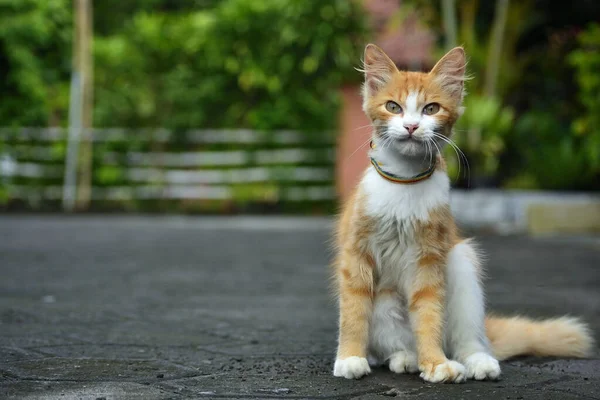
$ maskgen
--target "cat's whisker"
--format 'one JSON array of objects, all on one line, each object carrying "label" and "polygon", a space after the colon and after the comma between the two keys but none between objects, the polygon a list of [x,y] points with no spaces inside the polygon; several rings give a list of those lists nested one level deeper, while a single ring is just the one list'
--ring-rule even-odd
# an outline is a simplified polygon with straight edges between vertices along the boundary
[{"label": "cat's whisker", "polygon": [[367,140],[357,147],[357,149],[351,154],[347,157],[347,161],[349,159],[361,149],[366,145],[371,142],[372,138],[370,136]]},{"label": "cat's whisker", "polygon": [[389,147],[393,142],[393,138],[387,134],[383,136],[383,140],[381,148],[384,149]]},{"label": "cat's whisker", "polygon": [[441,135],[436,135],[434,132],[434,135],[447,143],[448,143],[455,153],[457,158],[458,164],[458,173],[456,177],[455,182],[459,179],[461,170],[462,159],[460,155],[457,151],[455,147],[449,142],[445,140],[445,138],[439,136]]},{"label": "cat's whisker", "polygon": [[390,136],[388,137],[387,146],[388,148],[391,147],[394,142],[394,137]]},{"label": "cat's whisker", "polygon": [[467,169],[467,173],[468,185],[470,185],[470,167],[468,159],[465,154],[460,148],[452,139],[448,138],[444,138],[455,150],[455,151],[460,153]]},{"label": "cat's whisker", "polygon": [[422,142],[424,143],[423,145],[425,148],[425,152],[423,154],[422,161],[426,161],[425,160],[428,155],[428,152],[427,141]]},{"label": "cat's whisker", "polygon": [[427,139],[425,143],[427,144],[427,152],[429,155],[429,165],[431,165],[433,160],[433,149],[430,142],[431,140]]},{"label": "cat's whisker", "polygon": [[434,136],[447,143],[451,146],[457,155],[457,159],[459,163],[459,175],[460,173],[460,164],[464,161],[466,169],[467,179],[467,183],[470,187],[470,167],[468,159],[464,153],[456,143],[451,139],[439,134],[433,132]]},{"label": "cat's whisker", "polygon": [[434,146],[435,146],[439,154],[441,154],[441,149],[433,139],[432,142]]},{"label": "cat's whisker", "polygon": [[370,124],[372,123],[362,126],[354,128],[352,131],[354,131],[362,129],[369,127],[374,127],[381,126],[381,124],[378,125],[374,123]]},{"label": "cat's whisker", "polygon": [[457,146],[452,143],[442,139],[444,141],[449,144],[454,151],[457,157],[458,165],[458,176],[460,176],[461,166],[462,163],[465,162],[464,163],[467,168],[467,174],[470,174],[469,168],[468,161],[464,155]]},{"label": "cat's whisker", "polygon": [[[369,132],[369,138],[355,149],[347,158],[347,160],[351,158],[353,156],[361,149],[366,145],[371,142],[372,138],[372,132]],[[379,127],[384,126],[384,124],[378,123],[373,122],[373,123],[355,128],[351,131],[354,131],[365,128],[370,127],[372,127],[376,129]]]}]

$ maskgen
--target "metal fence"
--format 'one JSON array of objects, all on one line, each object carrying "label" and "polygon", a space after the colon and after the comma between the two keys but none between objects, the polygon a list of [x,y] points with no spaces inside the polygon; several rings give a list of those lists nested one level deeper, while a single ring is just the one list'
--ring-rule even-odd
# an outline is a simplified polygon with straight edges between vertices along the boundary
[{"label": "metal fence", "polygon": [[[191,130],[183,132],[160,129],[129,130],[125,129],[92,129],[90,135],[93,145],[92,162],[91,207],[110,204],[114,207],[136,204],[142,209],[153,201],[184,202],[188,205],[195,203],[200,211],[204,205],[225,207],[251,203],[302,203],[305,208],[313,204],[332,203],[335,197],[334,182],[334,136],[330,133],[304,133],[293,131],[261,132],[249,130]],[[38,208],[50,204],[60,204],[65,190],[65,165],[68,135],[66,129],[2,128],[0,132],[0,187],[4,204],[18,203],[28,208]]]}]

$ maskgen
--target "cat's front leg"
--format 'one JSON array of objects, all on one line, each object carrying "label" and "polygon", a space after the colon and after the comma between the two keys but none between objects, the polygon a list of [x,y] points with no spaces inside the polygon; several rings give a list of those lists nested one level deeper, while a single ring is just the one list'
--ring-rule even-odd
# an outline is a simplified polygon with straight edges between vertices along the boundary
[{"label": "cat's front leg", "polygon": [[452,382],[456,383],[463,382],[466,378],[464,366],[458,362],[447,359],[442,348],[442,331],[445,295],[445,276],[443,263],[444,261],[443,252],[426,249],[419,259],[416,269],[410,297],[409,310],[417,344],[417,353],[421,377],[426,381],[435,383],[440,382]]},{"label": "cat's front leg", "polygon": [[477,253],[470,241],[463,241],[453,247],[449,254],[447,264],[447,284],[448,288],[447,303],[447,317],[446,336],[447,346],[455,358],[464,363],[467,370],[467,378],[479,380],[493,380],[498,379],[501,373],[500,365],[491,352],[486,335],[484,323],[485,314],[484,297],[479,275],[480,271]]},{"label": "cat's front leg", "polygon": [[367,358],[367,351],[369,331],[369,326],[373,305],[373,288],[372,267],[365,256],[353,251],[342,254],[337,273],[338,277],[340,317],[339,322],[339,340],[336,360],[334,367],[334,376],[343,377],[350,379],[357,379],[371,372]]}]

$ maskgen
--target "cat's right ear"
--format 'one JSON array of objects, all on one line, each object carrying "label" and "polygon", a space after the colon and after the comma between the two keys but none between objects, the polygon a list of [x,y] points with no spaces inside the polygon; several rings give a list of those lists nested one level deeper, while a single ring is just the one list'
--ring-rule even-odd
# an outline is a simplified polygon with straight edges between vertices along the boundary
[{"label": "cat's right ear", "polygon": [[373,95],[375,93],[388,83],[397,69],[394,63],[385,53],[381,48],[373,44],[368,44],[365,49],[363,71],[365,75],[365,81],[364,92],[365,96]]},{"label": "cat's right ear", "polygon": [[461,47],[455,47],[442,57],[433,68],[430,73],[439,83],[445,91],[446,91],[460,102],[464,96],[464,82],[467,78],[465,77],[466,65],[466,58],[464,49]]}]

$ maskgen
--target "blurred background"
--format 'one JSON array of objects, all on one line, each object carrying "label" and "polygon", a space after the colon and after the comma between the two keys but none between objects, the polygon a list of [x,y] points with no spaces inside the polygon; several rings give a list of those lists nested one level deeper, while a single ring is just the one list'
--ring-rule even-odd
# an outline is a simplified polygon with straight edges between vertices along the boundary
[{"label": "blurred background", "polygon": [[451,177],[462,203],[477,193],[487,193],[480,202],[502,193],[527,193],[529,197],[561,192],[560,201],[570,198],[565,192],[587,193],[583,201],[597,198],[600,182],[600,3],[594,0],[579,0],[566,4],[549,0],[436,0],[264,0],[2,0],[0,6],[0,208],[9,211],[96,211],[331,214],[355,183],[367,163],[366,150],[370,129],[360,107],[360,60],[365,43],[380,44],[401,69],[428,70],[443,53],[455,45],[465,46],[473,79],[469,81],[465,112],[453,136],[465,156],[447,148]]}]

